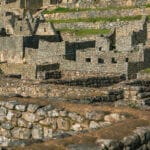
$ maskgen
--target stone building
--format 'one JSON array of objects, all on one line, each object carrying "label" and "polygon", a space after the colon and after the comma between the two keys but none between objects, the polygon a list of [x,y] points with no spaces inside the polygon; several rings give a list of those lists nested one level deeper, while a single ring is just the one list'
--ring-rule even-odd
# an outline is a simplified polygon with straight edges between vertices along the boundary
[{"label": "stone building", "polygon": [[[94,74],[98,74],[101,76],[108,74],[120,74],[126,75],[127,78],[135,78],[137,72],[145,68],[150,67],[150,62],[149,55],[150,51],[149,46],[150,32],[150,24],[145,17],[141,20],[126,24],[119,27],[115,29],[110,35],[104,36],[101,35],[97,36],[95,40],[73,41],[63,41],[60,35],[55,30],[52,24],[47,22],[42,14],[37,14],[33,18],[33,13],[32,8],[27,10],[19,7],[23,13],[17,14],[9,9],[2,12],[0,12],[4,14],[2,18],[3,20],[0,26],[0,68],[3,73],[7,75],[19,76],[24,79],[44,79],[51,78],[51,75],[59,74],[65,75],[66,72],[75,73],[85,74],[91,72]],[[41,7],[40,2],[39,4],[36,10]]]}]

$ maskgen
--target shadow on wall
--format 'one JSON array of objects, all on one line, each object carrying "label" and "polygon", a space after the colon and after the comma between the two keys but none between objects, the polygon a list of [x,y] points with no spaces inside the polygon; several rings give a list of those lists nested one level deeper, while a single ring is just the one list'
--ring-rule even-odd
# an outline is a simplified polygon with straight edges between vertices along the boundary
[{"label": "shadow on wall", "polygon": [[74,60],[75,62],[76,58],[76,51],[82,49],[90,48],[94,48],[95,46],[95,41],[86,41],[82,42],[75,42],[71,43],[67,42],[65,44],[65,55],[67,60]]}]

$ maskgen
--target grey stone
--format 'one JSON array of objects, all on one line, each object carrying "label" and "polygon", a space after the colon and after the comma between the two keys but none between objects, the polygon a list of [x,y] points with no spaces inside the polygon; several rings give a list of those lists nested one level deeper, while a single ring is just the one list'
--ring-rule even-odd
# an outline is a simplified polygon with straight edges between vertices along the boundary
[{"label": "grey stone", "polygon": [[57,109],[53,109],[55,110],[48,111],[48,116],[51,117],[58,117],[59,115],[59,111]]},{"label": "grey stone", "polygon": [[62,111],[59,111],[60,116],[65,117],[68,115],[68,112],[64,110],[60,110]]},{"label": "grey stone", "polygon": [[44,133],[44,137],[45,139],[49,139],[52,138],[52,129],[47,127],[44,127],[43,129]]},{"label": "grey stone", "polygon": [[123,149],[123,145],[124,146],[120,141],[108,139],[97,139],[96,144],[98,144],[100,149],[105,150],[105,149],[114,150],[119,150]]},{"label": "grey stone", "polygon": [[74,112],[71,112],[67,115],[74,121],[78,121],[76,122],[82,123],[84,121],[84,117],[81,116]]},{"label": "grey stone", "polygon": [[94,144],[85,143],[83,144],[74,144],[67,146],[67,149],[70,150],[99,150],[99,147],[98,146]]},{"label": "grey stone", "polygon": [[8,138],[11,138],[11,134],[10,130],[5,129],[1,127],[0,128],[0,135]]},{"label": "grey stone", "polygon": [[8,138],[3,136],[0,136],[0,145],[4,147],[7,147],[8,146],[10,141],[12,140]]},{"label": "grey stone", "polygon": [[18,121],[18,125],[19,127],[30,128],[28,129],[32,128],[32,123],[25,120],[21,118],[19,118]]},{"label": "grey stone", "polygon": [[35,122],[36,116],[34,113],[25,112],[22,114],[22,118],[29,122],[33,122],[31,123]]},{"label": "grey stone", "polygon": [[47,112],[48,111],[52,110],[53,108],[53,106],[49,104],[50,105],[48,105],[44,107],[43,106],[43,110]]},{"label": "grey stone", "polygon": [[57,121],[57,125],[58,129],[63,130],[69,130],[70,128],[70,120],[67,118],[58,118]]},{"label": "grey stone", "polygon": [[6,117],[7,119],[7,120],[11,121],[12,120],[15,118],[20,118],[22,115],[22,113],[17,111],[9,110]]},{"label": "grey stone", "polygon": [[45,117],[47,114],[47,113],[43,108],[39,108],[36,112],[37,115]]},{"label": "grey stone", "polygon": [[20,105],[16,105],[15,108],[15,109],[19,111],[24,112],[26,111],[27,105],[19,104]]},{"label": "grey stone", "polygon": [[99,123],[95,122],[96,121],[91,121],[89,125],[89,128],[94,129],[95,129],[100,127]]},{"label": "grey stone", "polygon": [[42,126],[38,125],[34,125],[32,131],[32,138],[35,139],[43,139],[43,137],[44,135]]},{"label": "grey stone", "polygon": [[0,116],[6,116],[8,111],[5,107],[0,107]]},{"label": "grey stone", "polygon": [[50,118],[45,118],[45,119],[38,122],[41,124],[47,126],[49,126],[53,124],[54,119]]},{"label": "grey stone", "polygon": [[124,115],[121,115],[117,113],[113,113],[109,115],[107,115],[104,117],[104,121],[109,122],[115,122],[122,121],[126,119]]},{"label": "grey stone", "polygon": [[15,127],[17,128],[13,128],[11,131],[13,137],[17,139],[29,139],[31,136],[31,130],[26,128],[25,128]]},{"label": "grey stone", "polygon": [[37,110],[40,106],[36,104],[29,104],[27,108],[27,112],[28,111],[32,113],[36,112]]},{"label": "grey stone", "polygon": [[105,119],[104,118],[105,113],[101,111],[93,111],[91,112],[87,112],[86,114],[86,118],[92,120],[96,120],[97,121]]},{"label": "grey stone", "polygon": [[1,124],[1,127],[8,130],[12,129],[14,126],[9,122],[5,122]]},{"label": "grey stone", "polygon": [[5,107],[9,109],[14,109],[15,107],[18,103],[19,102],[13,101],[8,101],[10,102],[6,102]]},{"label": "grey stone", "polygon": [[79,123],[75,123],[77,124],[72,125],[71,129],[75,131],[79,131],[83,129],[82,128],[80,124]]},{"label": "grey stone", "polygon": [[134,134],[133,135],[125,137],[124,139],[123,137],[122,143],[127,147],[131,147],[131,149],[135,149],[139,147],[141,143],[140,137],[138,135]]}]

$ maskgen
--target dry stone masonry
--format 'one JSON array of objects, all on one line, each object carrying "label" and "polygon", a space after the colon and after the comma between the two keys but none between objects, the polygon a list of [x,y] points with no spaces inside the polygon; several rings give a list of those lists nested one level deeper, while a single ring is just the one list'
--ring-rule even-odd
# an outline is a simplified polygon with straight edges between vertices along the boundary
[{"label": "dry stone masonry", "polygon": [[0,146],[11,146],[31,144],[32,142],[36,142],[51,139],[60,132],[60,133],[67,132],[71,134],[71,130],[75,135],[75,132],[84,130],[88,130],[92,129],[101,128],[108,126],[115,122],[122,121],[126,119],[126,114],[112,113],[111,112],[97,111],[88,112],[84,115],[81,115],[75,112],[69,112],[63,109],[54,108],[52,105],[41,105],[29,103],[27,104],[22,103],[14,100],[15,101],[0,101]]}]

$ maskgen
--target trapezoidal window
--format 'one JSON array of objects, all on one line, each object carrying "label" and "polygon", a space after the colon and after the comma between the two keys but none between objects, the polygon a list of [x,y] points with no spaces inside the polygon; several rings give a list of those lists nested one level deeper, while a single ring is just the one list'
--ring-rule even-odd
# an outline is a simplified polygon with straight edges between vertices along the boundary
[{"label": "trapezoidal window", "polygon": [[102,51],[102,47],[99,47],[99,51]]},{"label": "trapezoidal window", "polygon": [[98,58],[98,62],[99,64],[103,64],[104,63],[104,59],[100,58]]},{"label": "trapezoidal window", "polygon": [[20,27],[20,31],[22,31],[23,30],[21,25]]},{"label": "trapezoidal window", "polygon": [[85,61],[89,63],[91,62],[91,58],[86,58]]},{"label": "trapezoidal window", "polygon": [[116,57],[115,59],[114,56],[111,60],[111,62],[115,64],[116,63],[117,63]]},{"label": "trapezoidal window", "polygon": [[44,28],[44,32],[46,32],[46,28]]},{"label": "trapezoidal window", "polygon": [[129,62],[129,58],[125,58],[125,62]]}]

